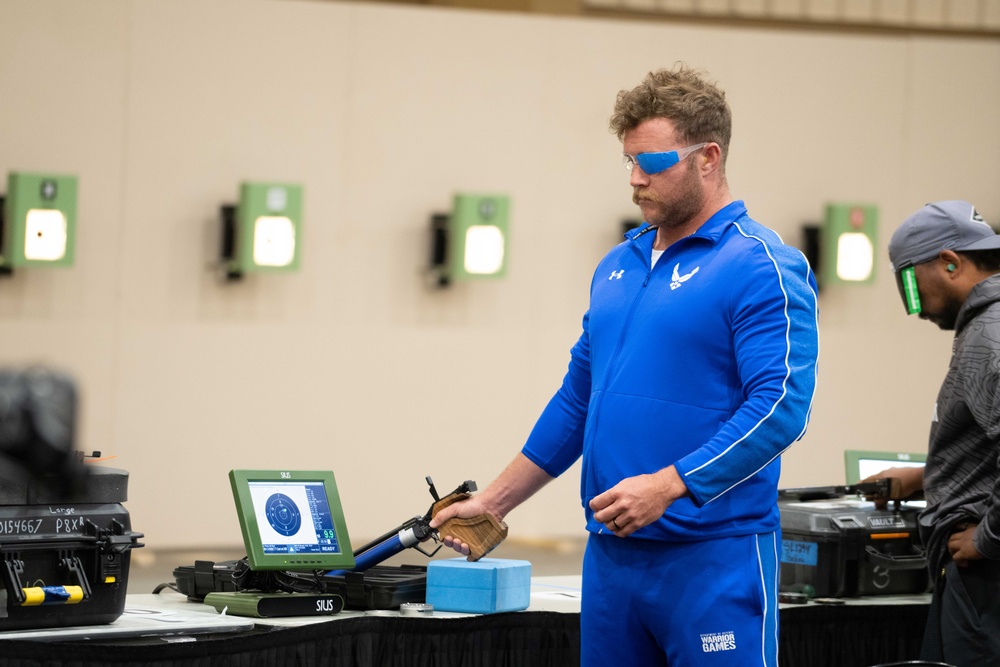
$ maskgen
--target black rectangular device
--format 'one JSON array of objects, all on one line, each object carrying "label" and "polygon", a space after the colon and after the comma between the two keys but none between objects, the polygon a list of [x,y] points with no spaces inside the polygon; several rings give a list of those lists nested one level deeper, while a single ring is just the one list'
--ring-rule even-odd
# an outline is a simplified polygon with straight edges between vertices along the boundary
[{"label": "black rectangular device", "polygon": [[52,479],[40,480],[29,478],[0,485],[0,631],[110,624],[124,613],[131,550],[142,547],[143,534],[132,530],[130,516],[123,504],[127,499],[128,473],[123,470],[94,466],[81,481],[81,488],[68,499]]},{"label": "black rectangular device", "polygon": [[846,498],[830,499],[826,496],[799,494],[802,503],[791,497],[778,503],[781,516],[782,549],[781,553],[780,586],[783,591],[811,591],[811,595],[822,597],[845,597],[918,594],[928,591],[929,580],[924,553],[920,543],[917,524],[918,508],[906,505],[878,510],[872,502]]},{"label": "black rectangular device", "polygon": [[327,471],[232,470],[229,475],[250,568],[256,570],[308,571],[340,569],[351,570],[356,564],[333,472]]}]

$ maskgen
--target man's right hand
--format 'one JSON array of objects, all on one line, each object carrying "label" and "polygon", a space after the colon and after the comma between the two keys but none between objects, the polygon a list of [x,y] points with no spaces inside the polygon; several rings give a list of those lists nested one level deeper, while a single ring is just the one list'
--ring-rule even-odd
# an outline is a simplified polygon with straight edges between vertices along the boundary
[{"label": "man's right hand", "polygon": [[890,491],[888,497],[868,495],[866,499],[874,501],[877,508],[883,509],[887,506],[889,500],[903,500],[907,499],[923,490],[923,467],[896,467],[887,469],[863,479],[860,483],[873,482],[880,479],[890,479]]},{"label": "man's right hand", "polygon": [[[467,499],[452,503],[441,509],[431,518],[430,527],[436,530],[448,520],[455,517],[467,519],[486,514],[492,515],[500,524],[507,514],[553,479],[545,471],[519,452],[501,474],[484,490]],[[440,535],[441,540],[445,545],[466,556],[470,554],[470,546],[449,535]]]},{"label": "man's right hand", "polygon": [[[437,512],[430,522],[430,527],[436,530],[448,520],[455,517],[462,518],[471,518],[488,513],[492,513],[483,502],[480,496],[475,495],[467,499],[454,502]],[[471,553],[469,545],[456,539],[450,535],[439,535],[445,546],[453,549],[459,553],[467,556]],[[503,517],[498,517],[493,513],[494,517],[500,522]]]}]

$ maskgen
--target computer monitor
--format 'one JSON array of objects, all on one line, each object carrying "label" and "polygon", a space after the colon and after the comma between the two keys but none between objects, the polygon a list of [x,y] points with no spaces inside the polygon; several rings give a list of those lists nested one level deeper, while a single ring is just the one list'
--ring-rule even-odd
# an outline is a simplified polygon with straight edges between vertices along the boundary
[{"label": "computer monitor", "polygon": [[320,471],[290,471],[232,470],[229,474],[250,569],[258,570],[310,571],[315,570],[354,569],[355,560],[333,473]]},{"label": "computer monitor", "polygon": [[924,467],[927,455],[907,452],[895,452],[846,450],[845,455],[845,465],[846,483],[852,485],[870,476],[892,467]]}]

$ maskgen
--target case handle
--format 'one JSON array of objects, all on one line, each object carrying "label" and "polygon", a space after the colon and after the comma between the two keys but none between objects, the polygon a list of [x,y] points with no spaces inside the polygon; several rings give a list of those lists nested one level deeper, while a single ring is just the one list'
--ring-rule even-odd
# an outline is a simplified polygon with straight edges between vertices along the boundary
[{"label": "case handle", "polygon": [[873,546],[869,545],[865,549],[869,559],[873,563],[884,567],[891,570],[911,570],[922,569],[926,567],[926,558],[922,552],[916,552],[912,554],[896,556],[882,553]]}]

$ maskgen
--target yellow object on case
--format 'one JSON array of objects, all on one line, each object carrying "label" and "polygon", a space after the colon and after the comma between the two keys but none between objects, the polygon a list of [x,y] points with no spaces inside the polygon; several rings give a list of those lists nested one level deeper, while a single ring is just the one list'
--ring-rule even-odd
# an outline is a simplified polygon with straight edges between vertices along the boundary
[{"label": "yellow object on case", "polygon": [[25,600],[21,606],[36,606],[58,604],[74,604],[78,603],[84,599],[83,589],[78,586],[52,586],[50,587],[35,587],[22,589],[25,596]]}]

